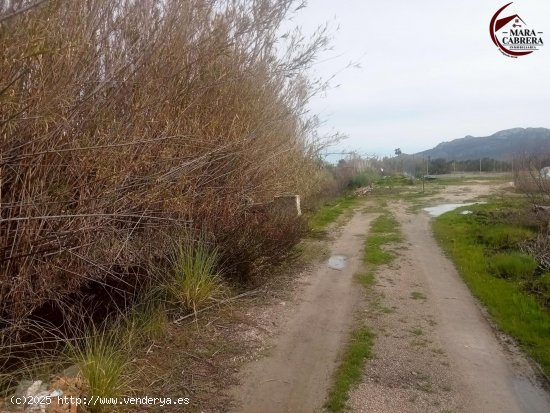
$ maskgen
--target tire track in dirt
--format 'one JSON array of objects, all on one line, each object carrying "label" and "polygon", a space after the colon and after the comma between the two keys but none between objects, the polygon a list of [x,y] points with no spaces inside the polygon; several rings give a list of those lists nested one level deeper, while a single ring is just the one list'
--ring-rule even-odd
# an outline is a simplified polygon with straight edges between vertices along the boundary
[{"label": "tire track in dirt", "polygon": [[277,413],[292,412],[307,413],[320,409],[324,403],[333,372],[337,366],[337,360],[343,349],[353,322],[353,313],[361,296],[361,290],[352,278],[362,265],[364,239],[374,215],[366,215],[356,210],[354,215],[344,227],[330,247],[331,255],[343,255],[347,257],[345,268],[338,270],[329,268],[326,262],[321,263],[306,275],[307,283],[299,298],[297,303],[281,326],[281,333],[274,338],[271,350],[267,356],[250,363],[240,374],[241,385],[233,389],[232,393],[236,401],[235,413]]},{"label": "tire track in dirt", "polygon": [[[374,360],[365,367],[363,383],[352,392],[350,404],[353,412],[382,412],[403,413],[408,412],[545,413],[550,411],[550,399],[548,393],[538,384],[536,375],[531,365],[517,349],[500,341],[490,323],[449,259],[445,257],[432,235],[429,216],[422,212],[414,215],[406,213],[406,206],[401,204],[393,210],[401,224],[405,243],[398,251],[399,257],[393,266],[378,273],[375,291],[379,298],[378,308],[371,309],[368,323],[377,334],[374,350]],[[443,193],[445,199],[462,202],[480,190],[473,187],[471,191],[454,187]]]}]

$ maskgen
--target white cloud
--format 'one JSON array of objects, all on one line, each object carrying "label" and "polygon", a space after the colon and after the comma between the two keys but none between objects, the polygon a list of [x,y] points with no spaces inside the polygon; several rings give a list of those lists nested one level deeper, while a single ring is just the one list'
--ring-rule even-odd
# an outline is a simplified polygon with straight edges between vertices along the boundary
[{"label": "white cloud", "polygon": [[545,32],[544,37],[548,44],[531,55],[514,59],[502,55],[490,40],[489,23],[492,16],[506,1],[481,1],[467,0],[453,3],[433,0],[416,1],[396,0],[383,2],[346,0],[313,0],[293,20],[308,32],[328,21],[333,27],[340,26],[340,30],[334,34],[334,50],[321,56],[315,71],[324,78],[337,73],[351,61],[361,58],[362,69],[349,69],[339,74],[334,81],[342,86],[328,92],[326,98],[315,98],[311,105],[312,111],[320,113],[327,121],[324,129],[340,131],[350,136],[339,147],[389,155],[398,145],[407,153],[429,148],[442,141],[470,135],[481,136],[512,127],[550,127],[548,112],[550,104],[550,3],[537,0],[520,0],[513,5],[529,26]]}]

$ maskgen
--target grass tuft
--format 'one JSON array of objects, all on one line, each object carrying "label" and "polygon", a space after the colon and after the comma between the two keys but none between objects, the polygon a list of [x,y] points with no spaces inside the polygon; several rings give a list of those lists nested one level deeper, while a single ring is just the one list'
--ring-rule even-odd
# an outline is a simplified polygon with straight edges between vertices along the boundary
[{"label": "grass tuft", "polygon": [[167,330],[169,321],[167,312],[164,301],[159,297],[148,297],[135,305],[129,313],[125,322],[128,336],[130,342],[134,342],[144,337],[153,340],[157,340],[163,337]]},{"label": "grass tuft", "polygon": [[184,309],[195,312],[199,309],[204,306],[222,291],[221,282],[221,278],[218,272],[219,258],[218,252],[215,248],[211,248],[204,240],[201,239],[195,242],[189,241],[185,241],[178,245],[173,266],[173,273],[165,287],[170,299],[181,305]]},{"label": "grass tuft", "polygon": [[374,335],[367,327],[362,327],[353,333],[351,341],[343,358],[342,363],[336,373],[335,381],[325,406],[331,412],[342,412],[346,406],[349,391],[354,384],[360,382],[362,374],[362,369],[366,361],[372,357],[372,350]]},{"label": "grass tuft", "polygon": [[125,336],[118,329],[108,330],[100,330],[93,328],[86,336],[75,343],[69,341],[69,358],[78,368],[85,383],[88,400],[91,400],[91,404],[87,406],[90,412],[97,413],[105,411],[107,407],[98,402],[97,398],[120,397],[129,386],[127,372],[131,359],[130,344],[125,340]]}]

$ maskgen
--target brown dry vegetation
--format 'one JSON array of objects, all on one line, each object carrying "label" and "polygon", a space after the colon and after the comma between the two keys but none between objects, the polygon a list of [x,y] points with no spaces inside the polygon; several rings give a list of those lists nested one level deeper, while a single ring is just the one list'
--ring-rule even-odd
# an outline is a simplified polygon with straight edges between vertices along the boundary
[{"label": "brown dry vegetation", "polygon": [[[307,79],[306,72],[327,42],[323,29],[306,41],[297,30],[281,37],[280,27],[287,14],[303,4],[292,0],[122,0],[50,1],[1,0],[0,9],[0,109],[0,327],[5,327],[2,340],[11,344],[28,338],[20,335],[38,320],[46,319],[57,327],[70,323],[72,313],[97,310],[104,318],[111,303],[123,304],[168,269],[174,240],[195,229],[207,234],[220,252],[226,276],[246,280],[280,257],[298,239],[302,227],[300,219],[284,216],[270,208],[257,208],[284,193],[297,193],[308,199],[327,186],[327,173],[321,166],[317,152],[327,141],[315,135],[316,119],[307,116],[306,103],[325,84]],[[37,2],[38,6],[17,14]]]},{"label": "brown dry vegetation", "polygon": [[540,172],[542,168],[550,165],[550,154],[542,153],[541,154],[526,156],[517,156],[514,160],[514,182],[517,189],[521,192],[527,195],[534,204],[540,204],[545,205],[550,202],[550,180],[541,176]]}]

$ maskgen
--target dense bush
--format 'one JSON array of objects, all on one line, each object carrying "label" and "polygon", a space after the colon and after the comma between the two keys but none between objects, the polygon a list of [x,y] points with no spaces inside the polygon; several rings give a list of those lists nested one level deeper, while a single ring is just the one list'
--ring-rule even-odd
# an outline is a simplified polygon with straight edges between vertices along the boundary
[{"label": "dense bush", "polygon": [[540,232],[535,239],[528,239],[523,242],[520,247],[522,252],[534,257],[538,263],[540,268],[544,271],[550,271],[550,233],[544,232]]},{"label": "dense bush", "polygon": [[530,287],[540,298],[543,302],[546,307],[550,309],[550,272],[548,272],[543,274],[539,277],[535,278]]},{"label": "dense bush", "polygon": [[524,242],[529,239],[534,238],[534,232],[526,228],[512,225],[502,224],[494,224],[483,229],[480,233],[480,237],[482,242],[495,249],[517,248],[519,244]]},{"label": "dense bush", "polygon": [[514,253],[506,253],[496,254],[490,257],[488,261],[489,270],[495,275],[504,278],[514,279],[525,278],[532,276],[537,268],[537,263],[531,256],[520,253]]},{"label": "dense bush", "polygon": [[379,180],[379,174],[375,172],[371,171],[363,171],[350,177],[348,184],[348,188],[352,189],[356,189],[361,187],[365,187],[373,184]]},{"label": "dense bush", "polygon": [[[304,117],[305,105],[320,83],[310,82],[305,75],[319,49],[327,44],[322,32],[306,43],[297,31],[282,37],[279,28],[295,1],[152,0],[148,1],[105,0],[73,1],[52,0],[3,21],[0,30],[0,101],[2,117],[0,128],[1,217],[0,222],[0,319],[14,320],[53,311],[66,315],[72,306],[88,306],[101,298],[121,303],[148,281],[153,273],[169,265],[168,255],[180,234],[190,228],[206,232],[216,241],[229,276],[249,277],[282,255],[297,239],[302,228],[296,217],[281,217],[266,208],[276,195],[292,193],[308,198],[321,190],[326,176],[316,155],[322,142],[314,133],[316,121]],[[31,4],[24,1],[0,3],[0,17]]]}]

